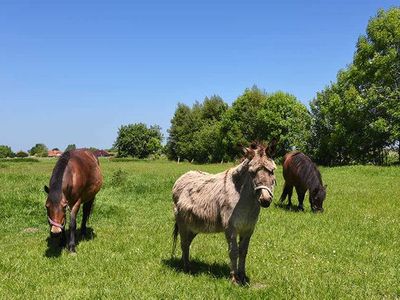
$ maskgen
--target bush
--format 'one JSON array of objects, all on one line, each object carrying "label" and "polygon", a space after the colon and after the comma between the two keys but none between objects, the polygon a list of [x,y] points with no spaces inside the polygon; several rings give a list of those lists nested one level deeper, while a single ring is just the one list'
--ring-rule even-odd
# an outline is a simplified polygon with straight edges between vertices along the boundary
[{"label": "bush", "polygon": [[3,158],[10,157],[10,158],[15,156],[15,155],[11,149],[11,147],[4,145],[0,145],[0,158]]},{"label": "bush", "polygon": [[29,156],[30,155],[26,152],[21,150],[22,151],[19,151],[16,153],[16,157],[20,158],[24,158]]}]

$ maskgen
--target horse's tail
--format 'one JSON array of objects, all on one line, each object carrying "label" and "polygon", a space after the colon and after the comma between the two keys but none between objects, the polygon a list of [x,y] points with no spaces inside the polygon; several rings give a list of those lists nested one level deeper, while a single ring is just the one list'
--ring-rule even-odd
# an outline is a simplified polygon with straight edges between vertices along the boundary
[{"label": "horse's tail", "polygon": [[173,258],[175,256],[175,252],[177,241],[178,234],[179,230],[177,222],[175,222],[173,232],[173,239],[172,254]]}]

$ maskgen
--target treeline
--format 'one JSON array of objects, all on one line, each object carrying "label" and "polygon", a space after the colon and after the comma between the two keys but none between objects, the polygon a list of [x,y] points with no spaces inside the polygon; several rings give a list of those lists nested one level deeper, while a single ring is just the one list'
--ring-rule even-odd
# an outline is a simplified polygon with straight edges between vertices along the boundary
[{"label": "treeline", "polygon": [[279,151],[281,155],[294,148],[307,152],[320,164],[329,165],[339,165],[355,163],[366,163],[383,164],[389,151],[396,149],[400,158],[400,8],[393,8],[386,11],[380,10],[377,15],[369,21],[365,35],[359,36],[352,64],[337,73],[337,81],[328,86],[310,102],[310,112],[293,96],[283,92],[268,94],[255,87],[248,89],[229,106],[218,96],[207,98],[201,103],[196,103],[191,107],[179,103],[172,119],[166,149],[169,159],[183,159],[200,162],[212,162],[234,159],[240,152],[240,146],[245,145],[254,140],[268,140],[274,137],[278,138],[280,147]]},{"label": "treeline", "polygon": [[167,155],[170,159],[179,160],[186,160],[200,162],[215,162],[233,160],[241,154],[242,147],[248,145],[249,141],[260,140],[267,140],[278,136],[281,155],[293,145],[298,149],[305,150],[307,140],[308,140],[311,118],[305,106],[298,101],[294,96],[281,92],[269,94],[254,87],[245,90],[243,94],[235,100],[230,108],[218,95],[207,98],[201,103],[195,103],[191,108],[183,104],[179,104],[171,121],[166,148]]}]

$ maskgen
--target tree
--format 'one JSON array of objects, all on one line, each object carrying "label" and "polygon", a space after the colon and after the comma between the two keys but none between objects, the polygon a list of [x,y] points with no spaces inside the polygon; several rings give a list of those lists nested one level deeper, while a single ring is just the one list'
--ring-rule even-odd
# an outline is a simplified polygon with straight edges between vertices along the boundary
[{"label": "tree", "polygon": [[16,153],[16,157],[20,158],[24,158],[29,156],[30,155],[26,152],[21,150],[22,151],[19,151]]},{"label": "tree", "polygon": [[145,124],[141,123],[137,123],[136,124],[122,125],[119,129],[117,138],[114,144],[114,146],[117,150],[119,157],[125,157],[129,156],[141,158],[145,158],[160,151],[162,146],[161,143],[163,137],[161,132],[161,128],[157,125],[153,125],[148,128]]},{"label": "tree", "polygon": [[65,151],[69,151],[76,150],[76,145],[74,144],[70,144],[66,147]]},{"label": "tree", "polygon": [[275,137],[279,140],[277,154],[282,155],[287,151],[294,147],[301,150],[305,149],[309,135],[311,119],[306,107],[302,104],[292,95],[282,92],[277,92],[270,95],[254,86],[250,89],[246,89],[243,94],[235,100],[231,108],[229,108],[223,118],[221,128],[221,133],[226,154],[232,159],[241,154],[241,148],[253,141],[268,141]]},{"label": "tree", "polygon": [[48,155],[48,149],[45,144],[38,143],[29,150],[30,155],[35,156],[43,157],[47,157]]},{"label": "tree", "polygon": [[177,108],[171,121],[171,126],[168,131],[169,135],[166,148],[167,150],[167,156],[171,159],[185,159],[190,161],[205,162],[212,162],[219,161],[223,158],[223,153],[221,145],[220,130],[220,121],[228,106],[221,97],[215,95],[208,98],[207,96],[202,103],[196,102],[191,108],[184,104],[179,103]]},{"label": "tree", "polygon": [[0,145],[0,158],[3,158],[10,157],[10,158],[15,156],[14,152],[11,149],[11,147],[4,145]]},{"label": "tree", "polygon": [[352,64],[338,73],[337,82],[328,87],[317,95],[310,105],[313,116],[312,136],[309,148],[314,150],[314,156],[320,163],[331,164],[363,163],[370,162],[382,164],[385,148],[400,143],[400,8],[394,8],[387,11],[380,10],[377,15],[369,21],[367,28],[367,35],[360,36]]}]

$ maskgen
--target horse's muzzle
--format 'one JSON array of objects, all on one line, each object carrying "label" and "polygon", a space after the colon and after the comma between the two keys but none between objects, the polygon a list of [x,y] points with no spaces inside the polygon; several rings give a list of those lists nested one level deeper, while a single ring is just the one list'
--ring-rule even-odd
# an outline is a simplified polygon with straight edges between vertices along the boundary
[{"label": "horse's muzzle", "polygon": [[272,201],[272,197],[271,200],[271,201],[259,199],[260,206],[265,208],[269,207]]},{"label": "horse's muzzle", "polygon": [[62,232],[62,228],[61,228],[57,226],[51,226],[50,231],[52,235],[56,235]]}]

